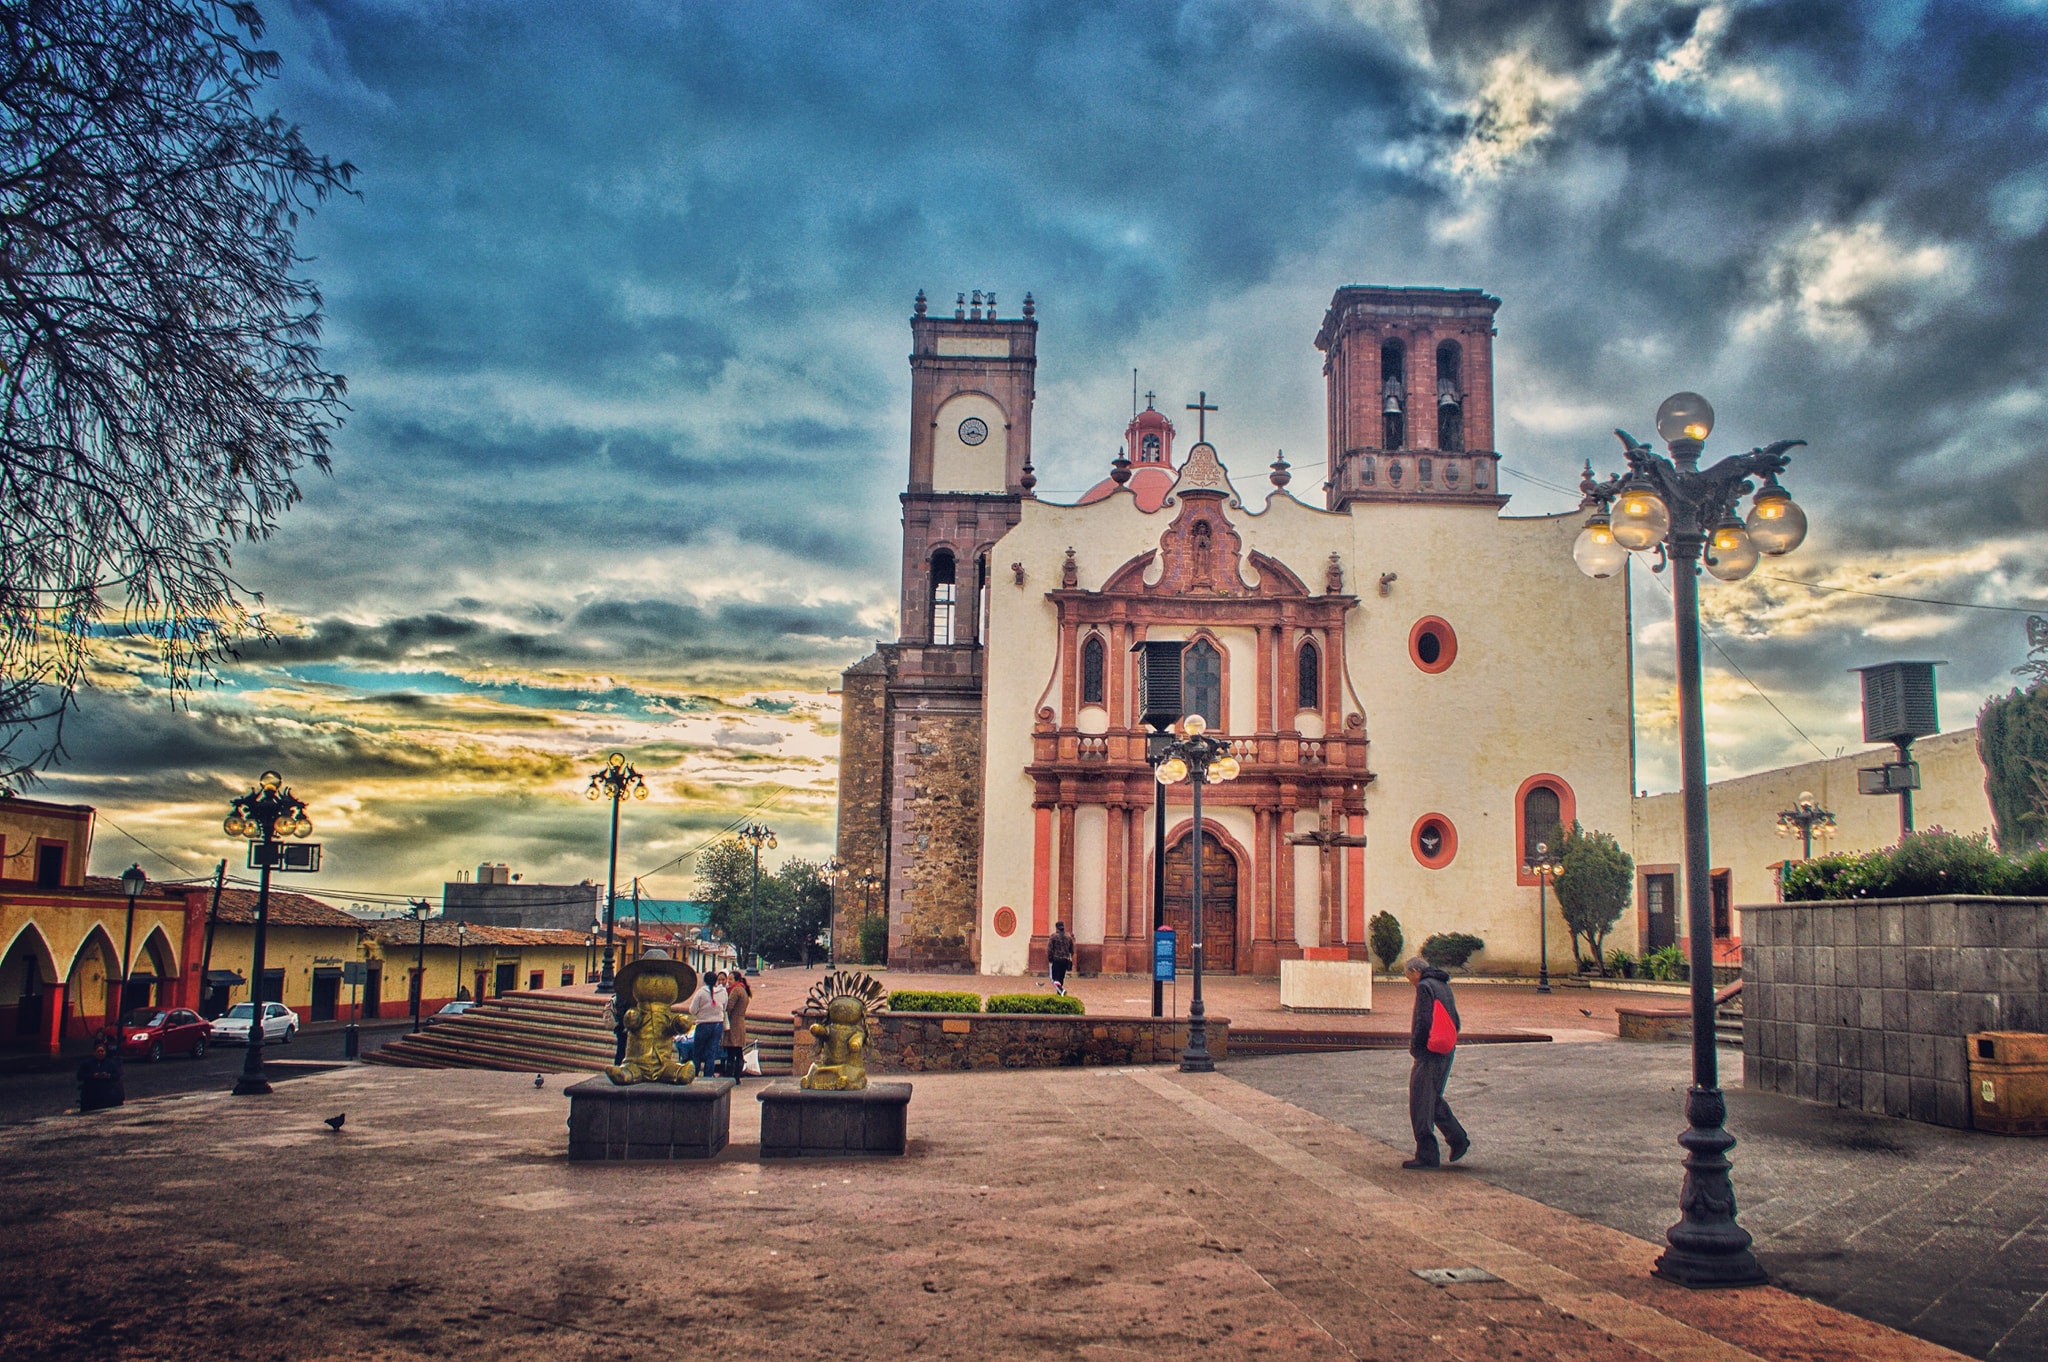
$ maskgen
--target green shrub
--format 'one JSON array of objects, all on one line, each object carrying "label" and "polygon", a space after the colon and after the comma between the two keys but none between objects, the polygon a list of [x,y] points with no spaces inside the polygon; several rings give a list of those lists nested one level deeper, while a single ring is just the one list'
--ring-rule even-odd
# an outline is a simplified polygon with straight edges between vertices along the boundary
[{"label": "green shrub", "polygon": [[1464,966],[1471,956],[1485,948],[1483,939],[1469,933],[1454,932],[1431,935],[1421,946],[1420,953],[1423,958],[1439,968],[1450,969]]},{"label": "green shrub", "polygon": [[1596,830],[1589,833],[1576,820],[1564,835],[1559,852],[1562,869],[1555,879],[1554,892],[1559,911],[1571,933],[1575,960],[1580,958],[1579,944],[1582,938],[1595,965],[1601,960],[1605,939],[1631,901],[1634,887],[1634,862],[1612,834]]},{"label": "green shrub", "polygon": [[1672,944],[1646,954],[1641,961],[1643,971],[1650,980],[1670,982],[1681,979],[1687,974],[1683,955],[1679,946]]},{"label": "green shrub", "polygon": [[1787,865],[1784,872],[1784,897],[1788,902],[1883,897],[1913,897],[1943,894],[1992,895],[2048,893],[2048,858],[2037,851],[2017,856],[2001,856],[1984,833],[1961,835],[1934,828],[1907,836],[1893,847],[1861,852],[1837,853]]},{"label": "green shrub", "polygon": [[969,992],[899,990],[889,994],[888,1006],[892,1011],[909,1012],[957,1013],[978,1013],[983,1009],[980,995]]},{"label": "green shrub", "polygon": [[1634,978],[1637,972],[1638,963],[1636,958],[1623,948],[1616,948],[1606,953],[1605,962],[1608,973],[1626,978]]},{"label": "green shrub", "polygon": [[858,935],[861,963],[869,965],[887,965],[888,923],[886,916],[872,916],[861,921]]},{"label": "green shrub", "polygon": [[985,1010],[989,1013],[1075,1015],[1084,1015],[1085,1009],[1081,999],[1070,995],[1038,994],[1020,994],[992,995],[986,999]]},{"label": "green shrub", "polygon": [[1398,921],[1391,913],[1383,911],[1373,915],[1368,924],[1370,949],[1381,965],[1383,970],[1392,971],[1399,961],[1404,942],[1403,933]]}]

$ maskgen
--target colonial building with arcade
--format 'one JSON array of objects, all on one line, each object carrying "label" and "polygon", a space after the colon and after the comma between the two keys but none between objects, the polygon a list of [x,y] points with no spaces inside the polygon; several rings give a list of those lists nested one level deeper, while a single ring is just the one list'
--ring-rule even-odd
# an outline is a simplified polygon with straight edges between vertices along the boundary
[{"label": "colonial building with arcade", "polygon": [[[1633,773],[1629,607],[1625,577],[1588,581],[1571,560],[1581,515],[1511,517],[1499,485],[1492,386],[1495,298],[1473,289],[1340,287],[1313,337],[1327,383],[1328,476],[1311,502],[1267,444],[1210,437],[1208,397],[1196,397],[1192,443],[1154,400],[1131,421],[1107,477],[1072,505],[1036,497],[1030,431],[1038,324],[1029,295],[1017,318],[967,304],[934,316],[921,295],[912,322],[910,429],[899,635],[845,673],[839,855],[888,917],[891,964],[1011,975],[1039,967],[1056,921],[1076,932],[1081,971],[1140,972],[1150,957],[1155,782],[1146,761],[1133,648],[1147,640],[1182,642],[1183,704],[1231,742],[1244,774],[1206,791],[1203,869],[1208,968],[1269,976],[1287,959],[1366,959],[1368,918],[1391,911],[1412,949],[1433,932],[1469,931],[1487,942],[1475,970],[1533,970],[1539,943],[1538,883],[1523,868],[1536,842],[1572,820],[1627,836]],[[1186,785],[1167,788],[1166,914],[1184,926],[1192,897],[1190,797]],[[850,941],[870,901],[851,891],[835,927]],[[1551,966],[1570,966],[1570,945],[1551,904]]]}]

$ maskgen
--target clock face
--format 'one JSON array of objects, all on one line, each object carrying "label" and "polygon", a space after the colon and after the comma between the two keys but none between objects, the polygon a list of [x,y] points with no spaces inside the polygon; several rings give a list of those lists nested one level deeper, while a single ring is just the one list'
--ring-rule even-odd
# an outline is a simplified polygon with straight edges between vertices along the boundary
[{"label": "clock face", "polygon": [[989,432],[985,422],[979,418],[969,417],[960,424],[958,431],[960,441],[970,446],[977,446],[985,441]]}]

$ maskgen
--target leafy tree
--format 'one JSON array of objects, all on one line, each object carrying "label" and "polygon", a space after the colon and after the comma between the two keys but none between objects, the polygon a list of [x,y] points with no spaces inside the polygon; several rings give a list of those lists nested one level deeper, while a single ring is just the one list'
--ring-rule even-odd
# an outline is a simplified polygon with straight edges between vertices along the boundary
[{"label": "leafy tree", "polygon": [[1978,752],[1987,774],[1986,788],[1993,813],[1998,848],[2010,854],[2048,841],[2048,618],[2030,617],[2027,623],[2032,659],[2015,670],[2032,678],[2030,686],[1987,701],[1978,716]]},{"label": "leafy tree", "polygon": [[696,861],[697,899],[710,903],[709,925],[723,937],[774,962],[801,960],[806,942],[814,942],[830,920],[831,890],[820,865],[793,857],[777,869],[762,865],[756,897],[753,848],[735,838],[716,843],[699,854]]},{"label": "leafy tree", "polygon": [[1634,862],[1612,834],[1599,831],[1587,832],[1576,820],[1562,839],[1559,855],[1562,867],[1553,884],[1560,912],[1571,934],[1575,959],[1580,959],[1579,944],[1582,937],[1594,962],[1601,962],[1606,937],[1631,901],[1634,884]]},{"label": "leafy tree", "polygon": [[1392,971],[1399,960],[1404,942],[1402,930],[1398,921],[1391,913],[1383,911],[1374,915],[1368,923],[1368,936],[1371,951],[1386,971]]},{"label": "leafy tree", "polygon": [[1425,940],[1418,953],[1432,965],[1446,969],[1463,967],[1474,953],[1484,949],[1484,940],[1469,932],[1436,933]]},{"label": "leafy tree", "polygon": [[230,549],[237,539],[263,537],[300,494],[293,475],[307,461],[325,470],[330,436],[344,409],[345,381],[319,362],[320,296],[294,247],[299,214],[350,186],[354,167],[315,155],[277,114],[258,114],[254,96],[281,63],[258,45],[265,27],[254,5],[219,0],[0,0],[0,778],[25,776],[61,753],[63,720],[86,676],[88,641],[108,629],[148,641],[174,698],[231,652],[236,634],[261,625],[255,598],[230,576]]}]

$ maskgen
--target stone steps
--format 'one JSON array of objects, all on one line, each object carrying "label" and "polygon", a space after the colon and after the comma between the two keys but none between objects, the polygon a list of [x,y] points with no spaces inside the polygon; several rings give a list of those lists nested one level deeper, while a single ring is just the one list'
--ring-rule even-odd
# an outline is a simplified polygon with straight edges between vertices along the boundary
[{"label": "stone steps", "polygon": [[609,999],[540,994],[514,994],[488,1000],[460,1016],[444,1019],[428,1030],[401,1036],[364,1056],[367,1062],[414,1068],[479,1068],[511,1071],[588,1072],[612,1063],[616,1045],[609,1021]]}]

